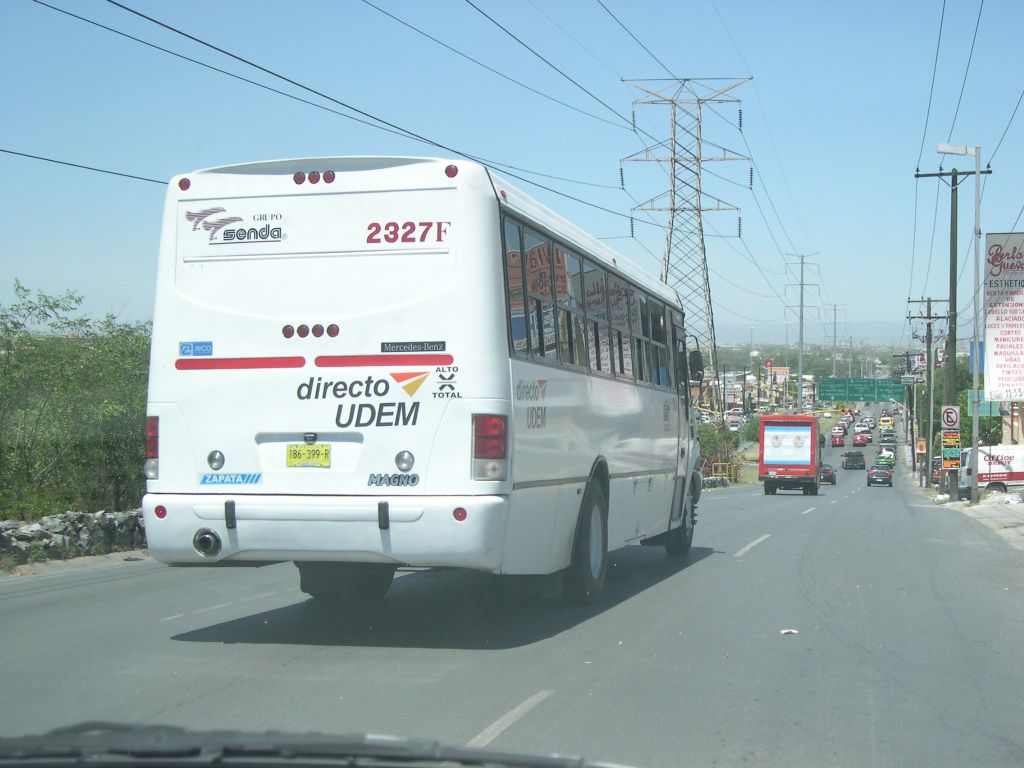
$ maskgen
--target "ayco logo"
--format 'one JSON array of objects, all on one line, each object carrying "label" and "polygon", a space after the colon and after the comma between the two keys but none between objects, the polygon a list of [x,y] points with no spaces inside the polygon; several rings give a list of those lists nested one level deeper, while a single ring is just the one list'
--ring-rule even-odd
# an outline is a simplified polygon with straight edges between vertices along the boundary
[{"label": "ayco logo", "polygon": [[[272,242],[280,242],[284,237],[282,228],[274,225],[268,221],[260,227],[232,227],[228,226],[244,221],[242,217],[234,216],[217,217],[218,214],[226,213],[226,209],[219,207],[213,207],[194,212],[186,212],[185,219],[192,224],[192,230],[197,231],[201,228],[209,233],[210,243],[245,242],[261,243]],[[280,214],[265,214],[258,217],[262,220],[273,218],[280,219]],[[214,239],[220,233],[220,239]]]},{"label": "ayco logo", "polygon": [[212,341],[197,341],[195,342],[179,342],[179,356],[183,357],[188,356],[212,356]]}]

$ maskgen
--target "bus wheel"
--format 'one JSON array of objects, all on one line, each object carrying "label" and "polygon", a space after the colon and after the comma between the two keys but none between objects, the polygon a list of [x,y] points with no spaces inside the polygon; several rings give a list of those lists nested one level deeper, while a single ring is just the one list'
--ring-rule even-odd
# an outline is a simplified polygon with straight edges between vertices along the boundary
[{"label": "bus wheel", "polygon": [[296,563],[300,576],[300,589],[308,595],[316,599],[337,600],[353,602],[364,602],[381,598],[389,591],[396,570],[394,566],[371,564],[343,563]]},{"label": "bus wheel", "polygon": [[595,482],[590,482],[581,511],[574,543],[571,563],[566,573],[565,584],[570,597],[575,601],[585,604],[593,604],[599,596],[604,586],[607,567],[607,502],[600,486]]},{"label": "bus wheel", "polygon": [[666,553],[673,556],[685,555],[690,551],[693,539],[695,524],[693,519],[692,504],[690,500],[685,500],[682,523],[679,527],[670,531],[668,536],[668,540],[665,546]]}]

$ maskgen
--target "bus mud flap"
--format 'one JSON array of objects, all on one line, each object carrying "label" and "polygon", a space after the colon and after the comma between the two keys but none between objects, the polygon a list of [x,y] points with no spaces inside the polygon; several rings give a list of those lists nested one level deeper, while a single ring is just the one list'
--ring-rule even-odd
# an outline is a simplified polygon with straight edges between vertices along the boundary
[{"label": "bus mud flap", "polygon": [[390,526],[389,507],[389,503],[386,501],[380,501],[377,508],[378,518],[378,526],[380,530],[388,530]]},{"label": "bus mud flap", "polygon": [[225,503],[225,525],[227,529],[232,530],[237,528],[237,523],[235,507],[235,501],[231,500],[227,500]]}]

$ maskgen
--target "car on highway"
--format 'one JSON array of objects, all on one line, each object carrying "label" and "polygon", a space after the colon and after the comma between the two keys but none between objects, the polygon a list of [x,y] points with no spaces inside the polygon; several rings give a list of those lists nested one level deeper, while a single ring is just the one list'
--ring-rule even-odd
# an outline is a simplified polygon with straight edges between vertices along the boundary
[{"label": "car on highway", "polygon": [[891,468],[882,465],[876,464],[867,471],[867,486],[878,485],[884,485],[889,487],[893,487],[893,476]]},{"label": "car on highway", "polygon": [[831,436],[846,436],[846,429],[840,425],[835,425],[831,430]]},{"label": "car on highway", "polygon": [[819,476],[822,483],[829,483],[832,485],[836,485],[836,474],[832,465],[828,464],[822,464],[819,471]]},{"label": "car on highway", "polygon": [[864,454],[860,451],[850,451],[842,454],[842,469],[864,469],[866,465]]},{"label": "car on highway", "polygon": [[891,453],[880,453],[875,460],[875,464],[884,466],[893,467],[895,463],[895,456]]},{"label": "car on highway", "polygon": [[853,428],[855,434],[864,433],[869,433],[872,429],[865,423],[861,422],[855,424]]},{"label": "car on highway", "polygon": [[831,447],[845,447],[845,436],[841,434],[833,434],[831,440]]},{"label": "car on highway", "polygon": [[871,438],[869,433],[862,433],[858,434],[855,434],[852,439],[852,445],[856,447],[861,447],[865,446],[870,442]]}]

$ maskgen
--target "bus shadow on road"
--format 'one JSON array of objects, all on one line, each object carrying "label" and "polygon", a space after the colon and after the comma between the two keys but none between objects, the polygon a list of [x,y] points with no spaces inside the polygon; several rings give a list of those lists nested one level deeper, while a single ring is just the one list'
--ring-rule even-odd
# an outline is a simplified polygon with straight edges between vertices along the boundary
[{"label": "bus shadow on road", "polygon": [[560,598],[548,584],[504,589],[492,575],[461,571],[429,571],[408,573],[397,579],[388,595],[376,604],[360,607],[310,599],[287,606],[176,635],[173,641],[233,644],[266,644],[487,650],[520,647],[557,635],[591,619],[629,599],[644,597],[643,593],[662,591],[655,599],[664,599],[666,605],[679,605],[671,590],[684,591],[687,587],[684,577],[668,585],[670,579],[718,552],[708,547],[693,547],[685,558],[666,557],[662,549],[633,546],[611,553],[605,591],[597,606],[574,605]]}]

